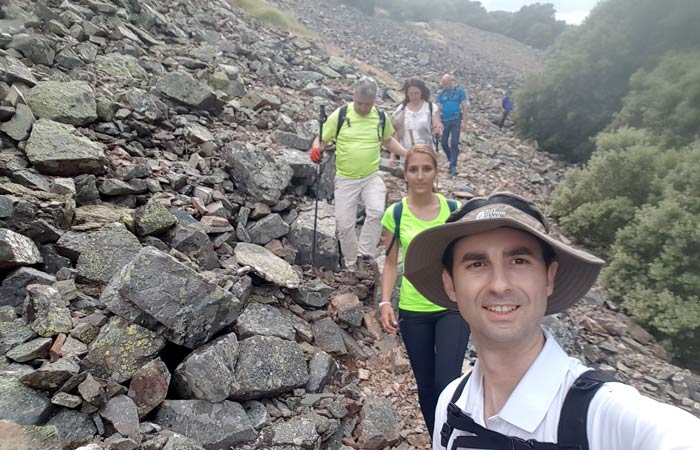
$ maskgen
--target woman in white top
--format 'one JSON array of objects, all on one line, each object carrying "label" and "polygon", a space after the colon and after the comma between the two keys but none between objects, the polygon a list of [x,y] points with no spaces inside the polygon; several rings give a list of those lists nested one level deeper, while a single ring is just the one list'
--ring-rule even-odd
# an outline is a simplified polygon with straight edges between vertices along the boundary
[{"label": "woman in white top", "polygon": [[[392,115],[392,125],[394,126],[396,139],[400,141],[405,148],[410,148],[414,145],[421,144],[430,145],[434,150],[438,150],[432,137],[436,134],[441,134],[442,128],[437,107],[430,102],[430,92],[423,81],[411,79],[404,83],[403,89],[405,98]],[[395,166],[395,156],[391,153],[390,160],[390,166]]]}]

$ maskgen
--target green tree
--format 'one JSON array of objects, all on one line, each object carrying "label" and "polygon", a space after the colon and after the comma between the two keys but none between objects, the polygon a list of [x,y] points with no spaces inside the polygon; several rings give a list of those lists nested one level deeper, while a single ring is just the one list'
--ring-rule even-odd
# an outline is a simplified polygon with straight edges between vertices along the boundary
[{"label": "green tree", "polygon": [[653,70],[641,69],[630,78],[630,93],[623,99],[623,106],[613,122],[611,128],[625,126],[648,129],[659,137],[663,144],[670,147],[680,147],[700,138],[700,52],[671,53],[664,57]]},{"label": "green tree", "polygon": [[584,24],[563,33],[548,53],[543,71],[531,76],[517,95],[517,115],[522,137],[536,139],[544,150],[561,154],[574,161],[587,160],[594,148],[593,137],[609,124],[614,114],[621,109],[623,97],[628,93],[630,76],[641,68],[653,66],[669,50],[677,51],[700,48],[700,35],[697,31],[697,24],[700,20],[700,2],[693,0],[603,0],[595,7]]}]

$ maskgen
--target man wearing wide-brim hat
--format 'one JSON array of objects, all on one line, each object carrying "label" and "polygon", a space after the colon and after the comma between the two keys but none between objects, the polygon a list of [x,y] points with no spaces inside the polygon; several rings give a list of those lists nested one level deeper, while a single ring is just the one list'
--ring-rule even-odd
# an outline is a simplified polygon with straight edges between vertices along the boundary
[{"label": "man wearing wide-brim hat", "polygon": [[533,203],[509,193],[495,193],[488,197],[472,199],[452,214],[446,224],[426,230],[415,237],[407,251],[405,275],[418,291],[437,305],[458,309],[471,328],[478,359],[471,373],[452,382],[442,393],[437,406],[433,449],[477,448],[482,449],[578,449],[582,450],[651,449],[681,449],[700,448],[695,435],[700,428],[700,420],[686,412],[643,396],[631,386],[613,381],[610,375],[593,372],[576,359],[568,357],[552,336],[541,328],[542,317],[565,310],[582,298],[595,282],[604,263],[601,259],[563,243],[551,235],[545,217]]}]

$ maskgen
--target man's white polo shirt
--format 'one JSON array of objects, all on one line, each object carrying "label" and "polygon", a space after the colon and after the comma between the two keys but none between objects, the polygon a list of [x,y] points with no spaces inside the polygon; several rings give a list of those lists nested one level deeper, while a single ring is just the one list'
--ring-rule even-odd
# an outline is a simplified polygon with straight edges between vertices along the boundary
[{"label": "man's white polo shirt", "polygon": [[[499,413],[489,418],[487,424],[483,416],[483,376],[478,360],[472,374],[456,404],[478,424],[506,435],[543,442],[557,442],[557,430],[561,408],[568,390],[578,376],[589,369],[577,359],[569,357],[562,349],[550,333],[544,331],[546,341],[543,349],[515,389]],[[590,450],[655,450],[700,449],[700,419],[678,408],[658,402],[642,395],[633,387],[620,383],[608,383],[601,388],[591,402],[588,414],[588,433]],[[448,405],[461,378],[448,385],[441,394],[437,406],[432,450],[443,450],[440,441],[440,432],[446,419]],[[465,435],[469,433],[455,430],[446,449],[450,450],[454,436]]]}]

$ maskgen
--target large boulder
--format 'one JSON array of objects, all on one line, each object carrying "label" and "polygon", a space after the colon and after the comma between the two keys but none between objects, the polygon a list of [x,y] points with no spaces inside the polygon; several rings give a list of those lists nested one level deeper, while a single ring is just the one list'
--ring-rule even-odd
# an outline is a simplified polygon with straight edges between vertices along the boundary
[{"label": "large boulder", "polygon": [[143,79],[147,78],[147,73],[139,64],[138,60],[133,56],[115,53],[96,56],[95,61],[96,72],[104,76],[120,80],[124,80]]},{"label": "large boulder", "polygon": [[234,142],[227,144],[224,148],[224,154],[227,166],[233,179],[240,188],[258,200],[273,206],[280,198],[282,193],[290,183],[293,173],[291,167],[285,162],[266,151],[259,151],[254,147]]},{"label": "large boulder", "polygon": [[137,370],[132,377],[129,387],[128,395],[136,404],[139,417],[143,417],[154,409],[164,401],[167,395],[171,379],[171,375],[167,367],[160,358],[151,361]]},{"label": "large boulder", "polygon": [[208,281],[195,271],[184,265],[171,256],[152,247],[144,247],[132,261],[124,266],[105,288],[100,299],[112,312],[144,327],[161,334],[174,343],[194,349],[209,341],[214,335],[236,320],[244,306],[241,301],[227,291]]},{"label": "large boulder", "polygon": [[260,245],[264,245],[275,239],[279,238],[285,235],[289,232],[289,226],[282,218],[279,214],[273,213],[266,216],[253,224],[248,230],[252,242]]},{"label": "large boulder", "polygon": [[45,285],[30,285],[26,288],[29,294],[29,299],[25,304],[25,319],[29,322],[31,327],[39,336],[46,337],[52,337],[62,333],[69,333],[73,327],[70,311],[60,293],[54,287]]},{"label": "large boulder", "polygon": [[102,146],[79,133],[73,126],[46,119],[39,119],[34,125],[26,149],[27,157],[34,167],[40,172],[48,175],[73,176],[85,173],[102,174],[105,170],[106,160]]},{"label": "large boulder", "polygon": [[158,82],[156,88],[165,97],[179,103],[194,109],[208,110],[211,111],[219,109],[221,105],[213,91],[207,84],[196,79],[186,72],[178,71],[169,73]]},{"label": "large boulder", "polygon": [[68,409],[62,409],[48,421],[46,425],[56,427],[61,444],[65,448],[75,448],[81,445],[88,443],[98,432],[93,420],[89,415],[81,412]]},{"label": "large boulder", "polygon": [[49,398],[44,394],[21,383],[17,378],[4,375],[0,377],[0,420],[9,420],[21,425],[37,425],[44,422],[51,412],[52,408]]},{"label": "large boulder", "polygon": [[28,68],[18,59],[8,55],[9,56],[0,56],[0,78],[9,83],[20,82],[33,87],[37,82],[30,69]]},{"label": "large boulder", "polygon": [[372,450],[378,450],[391,445],[400,439],[400,433],[402,425],[400,417],[387,398],[366,398],[361,411],[361,421],[358,427],[358,442],[363,449]]},{"label": "large boulder", "polygon": [[[339,266],[339,248],[336,236],[336,227],[334,207],[326,202],[319,202],[317,215],[316,230],[315,263],[317,267],[323,267],[328,270],[337,270]],[[313,249],[315,206],[311,204],[306,204],[299,209],[299,215],[292,224],[287,238],[290,244],[297,250],[296,263],[301,265],[312,264]]]},{"label": "large boulder", "polygon": [[102,327],[98,336],[90,345],[88,353],[81,363],[85,369],[91,370],[94,375],[121,383],[129,380],[138,369],[158,356],[165,344],[165,340],[157,334],[136,324],[131,324],[119,317],[113,317],[107,324]]},{"label": "large boulder", "polygon": [[228,398],[231,392],[231,385],[233,381],[235,368],[238,357],[239,344],[235,334],[230,333],[215,340],[191,353],[175,370],[173,382],[175,390],[180,398],[207,400],[213,402],[219,402]]},{"label": "large boulder", "polygon": [[32,265],[42,262],[42,257],[37,247],[31,239],[8,229],[0,228],[0,270],[23,265]]},{"label": "large boulder", "polygon": [[308,368],[302,350],[296,342],[268,336],[253,336],[240,342],[238,359],[232,388],[231,399],[246,400],[277,395],[305,385],[309,378]]},{"label": "large boulder", "polygon": [[239,264],[243,266],[249,266],[254,270],[257,275],[270,282],[282,287],[286,287],[292,289],[297,288],[301,282],[301,277],[288,263],[265,248],[254,244],[246,243],[238,243],[234,251],[235,256]]},{"label": "large boulder", "polygon": [[100,230],[91,234],[86,245],[82,250],[78,258],[76,267],[80,278],[87,281],[105,284],[138,254],[142,247],[137,237],[127,230],[123,224],[116,223],[104,227]]},{"label": "large boulder", "polygon": [[97,119],[97,111],[94,91],[86,81],[71,81],[67,82],[53,81],[42,81],[28,92],[27,101],[35,116],[73,125],[80,126],[93,122]]},{"label": "large boulder", "polygon": [[219,403],[214,403],[203,400],[166,400],[159,409],[154,422],[165,428],[182,434],[200,444],[207,450],[228,450],[233,446],[255,440],[257,435],[243,407],[238,403],[226,400]]}]

